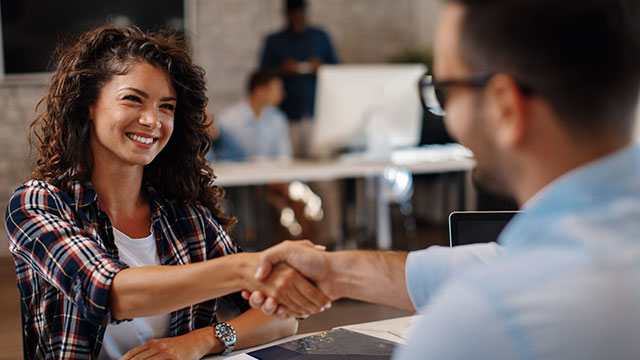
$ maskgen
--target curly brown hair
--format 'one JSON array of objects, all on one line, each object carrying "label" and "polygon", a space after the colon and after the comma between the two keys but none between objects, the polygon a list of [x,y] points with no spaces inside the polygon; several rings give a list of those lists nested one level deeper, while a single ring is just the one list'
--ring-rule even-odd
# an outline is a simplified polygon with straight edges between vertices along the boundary
[{"label": "curly brown hair", "polygon": [[210,124],[206,114],[207,101],[204,69],[193,63],[183,36],[164,30],[145,33],[137,27],[125,27],[102,26],[86,32],[72,45],[59,47],[54,58],[56,64],[48,92],[37,105],[37,111],[44,102],[46,108],[31,124],[29,131],[38,141],[37,150],[37,159],[31,178],[48,182],[71,194],[73,181],[83,182],[90,179],[94,166],[90,143],[91,122],[89,118],[89,108],[97,101],[101,88],[116,75],[123,75],[135,62],[145,62],[168,72],[177,95],[173,134],[166,146],[144,170],[144,180],[167,198],[184,202],[198,202],[208,208],[219,223],[227,230],[235,223],[235,218],[226,217],[218,203],[225,196],[222,188],[213,185],[215,174],[204,158],[211,145],[211,138],[207,130]]}]

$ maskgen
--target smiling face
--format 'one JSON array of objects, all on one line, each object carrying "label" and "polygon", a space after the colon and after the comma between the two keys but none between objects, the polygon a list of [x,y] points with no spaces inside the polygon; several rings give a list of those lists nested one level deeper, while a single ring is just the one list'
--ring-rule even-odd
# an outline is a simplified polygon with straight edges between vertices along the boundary
[{"label": "smiling face", "polygon": [[145,62],[137,62],[132,64],[126,74],[115,76],[103,86],[95,104],[90,107],[89,112],[92,122],[91,147],[96,165],[121,166],[143,166],[149,164],[166,145],[173,131],[176,102],[176,93],[169,76],[165,71]]}]

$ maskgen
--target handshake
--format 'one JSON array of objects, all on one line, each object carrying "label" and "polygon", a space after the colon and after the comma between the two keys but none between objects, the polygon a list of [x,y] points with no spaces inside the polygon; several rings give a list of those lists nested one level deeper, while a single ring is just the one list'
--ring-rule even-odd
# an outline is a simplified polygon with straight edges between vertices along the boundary
[{"label": "handshake", "polygon": [[337,275],[332,270],[330,253],[325,252],[323,246],[315,245],[306,239],[299,241],[285,241],[277,245],[258,253],[251,254],[258,257],[258,265],[252,278],[247,279],[247,288],[242,291],[242,297],[250,302],[251,308],[260,309],[267,315],[275,315],[280,318],[294,317],[303,318],[330,308],[332,301],[342,297],[337,291],[335,280]]},{"label": "handshake", "polygon": [[252,274],[245,276],[243,298],[249,301],[252,308],[259,309],[267,315],[275,315],[280,318],[294,317],[301,318],[323,311],[331,307],[331,302],[343,297],[380,304],[410,311],[415,311],[408,294],[405,278],[405,261],[408,254],[376,251],[352,250],[333,252],[326,252],[322,246],[315,245],[306,239],[301,241],[285,241],[261,252],[246,255],[252,257],[249,268]]}]

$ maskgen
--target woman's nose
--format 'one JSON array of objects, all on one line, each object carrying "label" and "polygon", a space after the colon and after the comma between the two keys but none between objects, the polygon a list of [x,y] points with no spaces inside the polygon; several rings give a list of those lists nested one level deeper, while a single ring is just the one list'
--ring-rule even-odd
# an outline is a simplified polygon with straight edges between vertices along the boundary
[{"label": "woman's nose", "polygon": [[151,129],[158,129],[162,127],[162,125],[157,113],[153,110],[148,110],[143,113],[140,117],[139,122],[142,125]]}]

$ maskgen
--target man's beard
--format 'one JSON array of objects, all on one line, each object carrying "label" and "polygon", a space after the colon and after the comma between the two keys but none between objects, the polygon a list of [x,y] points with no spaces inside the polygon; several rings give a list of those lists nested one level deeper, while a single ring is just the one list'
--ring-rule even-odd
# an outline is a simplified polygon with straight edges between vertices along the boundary
[{"label": "man's beard", "polygon": [[476,157],[476,166],[471,173],[471,178],[474,185],[478,188],[492,194],[511,199],[515,199],[515,195],[513,188],[508,180],[508,170],[504,163],[506,159],[502,155],[500,150],[496,148],[490,137],[486,132],[485,120],[481,110],[475,113],[472,124],[475,124],[472,133],[476,137],[475,145],[479,145],[473,155]]}]

